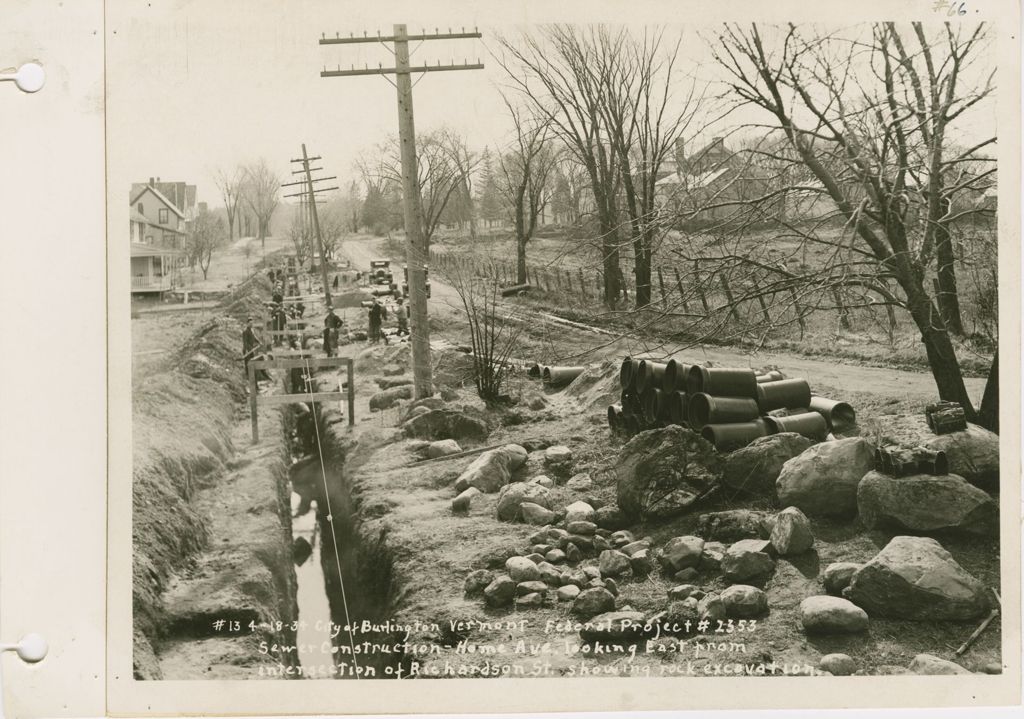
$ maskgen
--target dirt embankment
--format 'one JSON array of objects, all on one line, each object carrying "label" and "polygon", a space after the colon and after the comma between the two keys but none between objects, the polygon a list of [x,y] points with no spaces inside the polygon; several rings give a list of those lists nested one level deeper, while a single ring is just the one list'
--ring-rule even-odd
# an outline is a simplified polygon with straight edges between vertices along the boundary
[{"label": "dirt embankment", "polygon": [[[181,640],[216,636],[222,643],[227,632],[215,629],[214,620],[263,623],[290,622],[295,615],[295,579],[291,556],[291,531],[287,474],[287,417],[277,409],[261,413],[269,440],[254,448],[249,447],[244,410],[246,395],[239,345],[243,318],[258,307],[266,283],[255,277],[231,295],[214,318],[203,324],[166,363],[164,370],[147,376],[133,388],[133,596],[135,646],[134,665],[136,678],[184,678],[177,671],[201,672],[214,662],[203,662],[204,650],[193,648],[183,654]],[[249,648],[242,653],[254,662],[258,655]],[[223,645],[214,649],[221,657],[229,652]]]}]

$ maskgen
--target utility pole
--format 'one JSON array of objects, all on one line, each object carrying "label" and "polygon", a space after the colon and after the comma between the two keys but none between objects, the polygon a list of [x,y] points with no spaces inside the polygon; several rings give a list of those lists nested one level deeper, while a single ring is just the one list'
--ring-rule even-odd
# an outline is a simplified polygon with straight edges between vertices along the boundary
[{"label": "utility pole", "polygon": [[283,184],[282,187],[305,185],[305,189],[293,194],[286,195],[283,197],[300,197],[300,203],[307,202],[310,209],[318,245],[325,303],[326,307],[331,307],[332,303],[327,271],[327,260],[318,217],[316,194],[340,189],[336,187],[314,188],[314,182],[338,179],[334,176],[322,178],[313,178],[311,172],[322,168],[310,168],[310,162],[322,159],[318,156],[312,158],[308,156],[304,142],[302,146],[302,158],[292,159],[291,163],[302,163],[302,169],[292,174],[305,174],[305,180]]},{"label": "utility pole", "polygon": [[483,69],[482,63],[455,65],[432,65],[410,66],[409,41],[476,39],[481,38],[479,31],[451,33],[441,33],[435,28],[434,34],[408,35],[405,24],[394,24],[392,36],[370,35],[329,38],[322,36],[319,45],[366,43],[392,43],[396,66],[390,69],[385,67],[357,69],[351,66],[349,70],[323,70],[320,77],[338,77],[371,75],[396,76],[395,85],[397,92],[400,150],[401,154],[409,298],[414,386],[416,400],[433,395],[432,371],[426,290],[426,262],[428,251],[423,238],[422,208],[418,179],[411,75],[428,72]]}]

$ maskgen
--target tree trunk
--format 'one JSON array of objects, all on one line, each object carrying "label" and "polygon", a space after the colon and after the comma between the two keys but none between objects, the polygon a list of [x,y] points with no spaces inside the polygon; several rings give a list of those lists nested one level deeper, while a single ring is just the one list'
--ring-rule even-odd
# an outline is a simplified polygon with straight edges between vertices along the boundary
[{"label": "tree trunk", "polygon": [[648,306],[651,301],[651,260],[650,253],[646,250],[644,241],[637,238],[634,242],[634,273],[636,290],[635,297],[635,308],[640,309]]},{"label": "tree trunk", "polygon": [[527,284],[526,253],[526,240],[521,231],[517,231],[516,254],[516,260],[517,284]]},{"label": "tree trunk", "polygon": [[948,226],[940,222],[936,231],[936,258],[937,262],[938,306],[948,331],[959,336],[963,336],[964,332],[959,304],[955,265],[955,256]]},{"label": "tree trunk", "polygon": [[977,418],[978,424],[995,433],[999,433],[999,408],[998,353],[997,348],[989,373]]},{"label": "tree trunk", "polygon": [[921,334],[932,373],[936,383],[940,399],[959,403],[963,407],[967,420],[972,422],[976,421],[976,412],[965,387],[961,370],[949,334],[942,325],[938,310],[920,286],[907,288],[908,283],[903,286],[907,294],[910,313]]}]

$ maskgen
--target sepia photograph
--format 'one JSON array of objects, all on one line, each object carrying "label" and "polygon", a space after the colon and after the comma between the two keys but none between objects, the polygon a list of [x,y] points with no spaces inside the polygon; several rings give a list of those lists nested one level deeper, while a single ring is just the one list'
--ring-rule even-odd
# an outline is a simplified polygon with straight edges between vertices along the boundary
[{"label": "sepia photograph", "polygon": [[[943,686],[1019,674],[1019,637],[1005,645],[1018,589],[1017,456],[1000,447],[1000,271],[1007,272],[1006,241],[1019,244],[1017,207],[1000,208],[1001,181],[1019,195],[1017,168],[1001,164],[1000,134],[1019,155],[1017,109],[1002,119],[1020,76],[1001,67],[1006,27],[952,2],[927,3],[914,19],[753,17],[626,10],[554,21],[522,12],[417,8],[406,17],[357,4],[160,2],[109,4],[106,31],[107,190],[112,414],[125,410],[110,447],[127,461],[111,471],[111,557],[123,558],[108,618],[127,658],[118,681],[175,696],[174,682],[525,679],[524,696],[579,678],[598,688],[658,679],[670,695],[677,680],[792,678],[796,693],[839,676],[869,704],[876,678],[957,675]],[[1015,368],[1003,410],[1018,407]]]}]

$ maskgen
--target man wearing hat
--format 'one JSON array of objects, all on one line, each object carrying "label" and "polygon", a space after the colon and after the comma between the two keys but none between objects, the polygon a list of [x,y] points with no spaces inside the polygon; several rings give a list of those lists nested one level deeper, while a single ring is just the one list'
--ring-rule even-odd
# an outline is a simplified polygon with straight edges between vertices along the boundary
[{"label": "man wearing hat", "polygon": [[246,319],[246,324],[242,334],[243,354],[246,375],[248,375],[248,366],[250,359],[252,359],[258,350],[260,345],[260,341],[256,335],[252,325],[253,320],[251,316]]},{"label": "man wearing hat", "polygon": [[335,313],[333,306],[328,306],[328,313],[325,318],[324,323],[324,349],[328,357],[333,357],[337,344],[338,331],[343,325],[343,321]]}]

